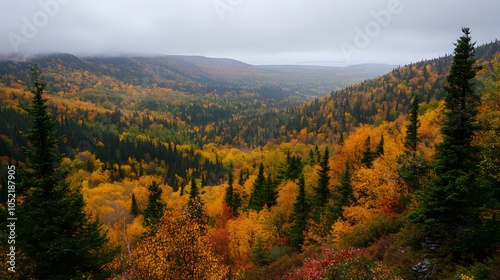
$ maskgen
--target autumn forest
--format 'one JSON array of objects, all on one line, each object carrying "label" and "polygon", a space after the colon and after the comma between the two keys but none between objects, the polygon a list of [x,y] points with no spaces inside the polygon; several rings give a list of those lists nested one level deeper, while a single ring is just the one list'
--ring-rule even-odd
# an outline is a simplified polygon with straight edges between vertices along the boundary
[{"label": "autumn forest", "polygon": [[[275,67],[260,68],[231,60],[176,56],[154,57],[78,57],[68,54],[40,55],[26,59],[0,58],[0,139],[1,217],[8,217],[15,183],[16,234],[15,239],[15,273],[8,273],[11,247],[6,218],[0,219],[1,279],[14,279],[434,279],[500,279],[500,42],[477,46],[466,27],[452,54],[397,67],[361,66],[342,69],[312,68],[300,71]],[[16,176],[7,176],[12,168]]]}]

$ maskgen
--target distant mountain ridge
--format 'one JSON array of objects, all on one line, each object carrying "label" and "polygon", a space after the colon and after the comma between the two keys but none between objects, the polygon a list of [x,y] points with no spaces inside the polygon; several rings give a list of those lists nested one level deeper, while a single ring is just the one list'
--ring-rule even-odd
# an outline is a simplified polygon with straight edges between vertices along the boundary
[{"label": "distant mountain ridge", "polygon": [[[299,96],[298,100],[325,95],[333,89],[339,89],[351,84],[386,73],[391,70],[394,66],[377,64],[370,65],[343,67],[308,66],[264,66],[252,65],[232,59],[197,56],[164,55],[160,56],[85,56],[79,57],[71,54],[58,53],[52,54],[39,55],[23,59],[6,55],[0,56],[0,81],[7,85],[13,78],[24,80],[26,75],[22,73],[28,69],[28,64],[38,63],[44,75],[57,90],[64,90],[58,81],[51,78],[62,73],[69,74],[79,70],[98,77],[109,77],[120,82],[145,87],[166,87],[195,94],[204,93],[214,91],[223,92],[229,89],[243,89],[256,92],[266,98],[271,94],[276,99]],[[193,92],[196,87],[201,92]]]},{"label": "distant mountain ridge", "polygon": [[[407,114],[412,99],[415,94],[419,95],[421,101],[426,103],[427,107],[434,108],[444,96],[444,87],[446,83],[446,79],[452,59],[451,54],[443,57],[418,62],[395,68],[384,75],[357,83],[338,90],[332,90],[330,94],[298,105],[269,111],[264,114],[246,117],[242,120],[227,120],[218,124],[218,131],[228,126],[248,143],[263,145],[271,140],[280,141],[287,141],[298,137],[298,133],[306,131],[315,136],[322,135],[322,139],[330,139],[330,141],[341,141],[343,133],[348,133],[363,124],[372,124],[377,125],[385,121],[394,121],[402,114]],[[495,42],[476,47],[476,57],[478,65],[486,67],[495,56],[500,54],[500,41]],[[236,136],[232,134],[227,134],[226,143]],[[314,137],[309,137],[306,142],[315,143]]]}]

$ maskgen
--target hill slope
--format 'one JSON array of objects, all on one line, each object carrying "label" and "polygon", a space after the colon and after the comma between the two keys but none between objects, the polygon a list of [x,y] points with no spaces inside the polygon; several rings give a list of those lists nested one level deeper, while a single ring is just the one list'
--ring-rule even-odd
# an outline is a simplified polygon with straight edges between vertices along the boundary
[{"label": "hill slope", "polygon": [[27,69],[29,64],[37,62],[43,70],[44,76],[50,83],[51,91],[68,91],[72,89],[68,83],[75,85],[80,89],[93,86],[100,81],[104,80],[148,88],[157,87],[166,88],[198,95],[215,92],[221,95],[227,92],[255,92],[259,98],[278,100],[284,99],[303,100],[313,96],[321,96],[332,89],[341,88],[353,83],[385,73],[394,67],[387,65],[367,65],[363,67],[320,67],[294,66],[292,72],[289,68],[250,65],[236,60],[220,58],[212,58],[197,56],[157,56],[141,57],[130,56],[108,57],[104,56],[86,57],[79,57],[69,54],[52,54],[33,57],[18,62],[13,58],[3,57],[0,61],[0,81],[7,85],[19,79],[26,81],[26,74],[22,73]]},{"label": "hill slope", "polygon": [[[242,142],[259,145],[263,145],[270,140],[279,141],[287,141],[298,137],[299,132],[305,129],[313,135],[322,135],[331,141],[336,141],[340,139],[342,133],[350,131],[362,124],[379,124],[383,121],[393,121],[401,114],[407,113],[412,97],[418,93],[424,102],[431,103],[441,100],[444,95],[444,85],[451,61],[451,56],[443,57],[411,64],[397,68],[384,75],[355,84],[339,90],[333,91],[325,97],[321,97],[294,107],[272,110],[256,116],[243,116],[243,120],[227,120],[228,123],[220,123],[218,127],[222,131],[225,127],[238,135]],[[497,41],[477,47],[476,54],[479,65],[486,65],[500,50],[500,42]],[[235,138],[234,134],[229,133],[228,138],[222,141],[229,144]],[[315,142],[315,136],[308,138],[307,142]]]}]

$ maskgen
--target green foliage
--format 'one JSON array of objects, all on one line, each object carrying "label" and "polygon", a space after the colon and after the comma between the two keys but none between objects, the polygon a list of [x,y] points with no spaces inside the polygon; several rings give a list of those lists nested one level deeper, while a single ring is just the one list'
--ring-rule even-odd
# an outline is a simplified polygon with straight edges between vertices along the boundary
[{"label": "green foliage", "polygon": [[323,157],[321,157],[320,164],[320,169],[318,172],[319,176],[317,186],[314,187],[314,198],[313,196],[314,203],[314,207],[318,209],[323,209],[326,205],[331,196],[331,193],[329,187],[330,176],[329,175],[330,170],[329,161],[329,150],[326,146]]},{"label": "green foliage", "polygon": [[297,156],[291,156],[289,151],[288,150],[287,155],[286,162],[280,171],[280,174],[278,174],[278,178],[280,181],[283,180],[295,180],[299,178],[302,172],[303,166],[303,164],[301,158]]},{"label": "green foliage", "polygon": [[361,164],[363,165],[367,168],[371,168],[373,164],[373,161],[378,157],[384,154],[384,138],[383,133],[379,142],[376,148],[373,152],[371,149],[371,142],[370,137],[369,135],[365,141],[365,145],[364,149],[362,153]]},{"label": "green foliage", "polygon": [[234,179],[233,178],[233,169],[231,164],[231,166],[228,175],[228,186],[225,191],[224,201],[228,207],[230,207],[234,215],[238,215],[238,209],[241,205],[242,201],[240,195],[234,190],[233,183]]},{"label": "green foliage", "polygon": [[409,119],[410,123],[406,126],[407,130],[404,143],[405,148],[413,154],[416,154],[417,148],[419,142],[418,137],[418,129],[420,126],[420,122],[418,118],[419,106],[420,99],[418,94],[415,94],[412,100],[411,106],[408,119]]},{"label": "green foliage", "polygon": [[194,177],[192,177],[191,180],[191,187],[189,195],[188,205],[189,213],[190,214],[192,218],[198,219],[200,222],[203,218],[203,204],[199,195],[199,190],[197,186],[197,184]]},{"label": "green foliage", "polygon": [[133,192],[131,202],[131,206],[130,211],[131,215],[135,217],[139,215],[140,211],[136,200],[135,195]]},{"label": "green foliage", "polygon": [[399,218],[383,216],[379,216],[372,220],[363,223],[355,227],[352,231],[345,234],[341,237],[341,243],[348,247],[362,248],[370,245],[380,239],[384,235],[397,233],[401,229],[403,225],[403,220]]},{"label": "green foliage", "polygon": [[343,207],[352,205],[352,204],[356,203],[356,199],[353,192],[353,188],[351,183],[351,179],[352,175],[351,167],[347,159],[345,163],[345,170],[341,173],[340,178],[340,184],[336,185],[337,194],[335,198],[333,209],[333,214],[338,217],[343,218]]},{"label": "green foliage", "polygon": [[487,254],[487,248],[492,246],[487,229],[482,227],[484,205],[488,203],[491,198],[490,186],[479,176],[478,157],[479,148],[473,143],[473,137],[478,128],[476,124],[476,117],[480,100],[479,94],[474,91],[474,84],[472,80],[475,76],[477,69],[474,65],[474,44],[469,36],[469,29],[463,28],[464,35],[457,42],[450,72],[447,78],[446,94],[445,98],[446,106],[445,116],[441,130],[443,137],[443,142],[437,146],[434,170],[435,180],[420,193],[419,217],[430,237],[443,243],[442,252],[450,254],[456,259],[484,258]]},{"label": "green foliage", "polygon": [[406,151],[397,157],[398,167],[398,172],[403,179],[405,179],[410,191],[414,191],[420,189],[422,179],[426,174],[429,168],[428,164],[424,158],[423,153],[417,153],[418,145],[419,143],[418,130],[420,126],[420,121],[418,117],[420,105],[419,102],[419,95],[415,94],[412,100],[411,107],[408,118],[410,122],[406,127],[407,129],[404,144]]},{"label": "green foliage", "polygon": [[154,232],[156,226],[160,220],[163,215],[164,207],[165,209],[165,204],[162,200],[161,196],[163,191],[155,180],[148,187],[149,194],[148,195],[148,200],[146,208],[143,213],[144,217],[143,223],[144,227],[149,228],[151,232]]},{"label": "green foliage", "polygon": [[251,251],[251,258],[253,263],[258,266],[263,266],[267,264],[268,262],[268,254],[265,250],[263,240],[261,236],[258,236],[255,244]]},{"label": "green foliage", "polygon": [[28,259],[30,263],[25,263],[19,266],[32,268],[24,271],[26,278],[49,279],[61,279],[97,277],[103,277],[104,270],[103,266],[112,260],[118,249],[107,248],[108,237],[102,232],[99,220],[93,221],[85,214],[83,197],[79,189],[71,189],[65,179],[67,173],[60,168],[61,157],[55,153],[55,145],[61,140],[55,136],[54,127],[55,122],[47,111],[46,100],[42,96],[46,84],[40,79],[37,66],[31,66],[31,74],[33,85],[32,92],[34,96],[32,104],[27,110],[31,118],[32,123],[27,135],[30,146],[25,149],[28,160],[26,167],[22,173],[20,185],[24,197],[18,208],[19,222],[17,226],[17,236],[18,248]]},{"label": "green foliage", "polygon": [[374,157],[374,153],[371,151],[370,136],[368,136],[365,141],[365,146],[363,151],[361,160],[361,164],[368,168],[371,168],[373,163]]},{"label": "green foliage", "polygon": [[293,223],[290,229],[290,242],[296,249],[300,249],[301,245],[303,244],[304,238],[304,234],[306,230],[307,224],[307,220],[309,208],[305,191],[305,184],[303,174],[299,178],[298,188],[299,188],[295,203],[293,205]]},{"label": "green foliage", "polygon": [[276,184],[272,179],[270,175],[266,178],[264,174],[264,167],[262,163],[259,166],[258,174],[253,187],[249,202],[248,208],[258,211],[262,210],[265,205],[270,207],[276,204],[277,195]]}]

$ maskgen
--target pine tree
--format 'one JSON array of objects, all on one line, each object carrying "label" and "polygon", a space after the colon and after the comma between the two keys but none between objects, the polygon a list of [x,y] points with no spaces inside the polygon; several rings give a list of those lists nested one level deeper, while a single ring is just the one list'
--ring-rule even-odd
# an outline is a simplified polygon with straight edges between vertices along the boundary
[{"label": "pine tree", "polygon": [[262,163],[259,165],[259,169],[257,177],[254,183],[252,191],[250,195],[250,198],[248,208],[251,209],[258,211],[262,210],[262,209],[266,203],[265,191],[266,185],[266,179],[264,175],[264,167]]},{"label": "pine tree", "polygon": [[149,228],[151,233],[154,233],[156,225],[157,225],[163,215],[165,204],[162,200],[161,195],[162,197],[162,190],[156,181],[153,181],[151,185],[148,186],[148,190],[149,192],[148,196],[148,200],[146,208],[143,213],[144,217],[143,224],[144,226]]},{"label": "pine tree", "polygon": [[368,168],[370,168],[372,167],[373,159],[373,153],[371,150],[370,136],[369,135],[365,141],[365,147],[362,154],[361,164]]},{"label": "pine tree", "polygon": [[293,223],[290,229],[290,242],[295,248],[299,249],[303,243],[304,239],[304,233],[306,229],[307,224],[308,210],[308,205],[305,191],[305,187],[304,176],[300,174],[298,185],[299,188],[296,200],[293,206]]},{"label": "pine tree", "polygon": [[199,195],[199,190],[197,186],[197,184],[194,177],[192,177],[191,180],[191,188],[189,193],[188,208],[190,214],[192,218],[198,219],[200,222],[203,217],[203,207],[200,196]]},{"label": "pine tree", "polygon": [[478,147],[473,144],[473,137],[477,127],[475,121],[480,101],[480,97],[474,90],[473,80],[476,74],[477,69],[474,65],[474,45],[471,41],[468,28],[462,28],[464,34],[457,42],[450,71],[447,80],[445,101],[446,109],[441,131],[444,141],[437,146],[434,169],[435,179],[429,186],[422,191],[420,199],[421,203],[418,216],[423,223],[425,232],[432,238],[444,244],[442,253],[451,254],[457,259],[470,258],[481,258],[485,256],[485,248],[491,246],[491,241],[485,233],[485,229],[481,227],[482,223],[483,208],[490,198],[489,192],[478,176]]},{"label": "pine tree", "polygon": [[326,146],[323,157],[321,157],[320,166],[318,184],[314,189],[314,194],[315,206],[321,209],[327,204],[329,197],[330,199],[331,193],[329,187],[329,182],[330,178],[329,173],[330,169],[329,164],[329,150]]},{"label": "pine tree", "polygon": [[54,128],[55,122],[48,112],[47,101],[42,96],[46,83],[40,79],[37,66],[31,66],[31,76],[33,84],[32,92],[34,96],[32,103],[27,109],[32,122],[27,134],[29,145],[25,150],[28,161],[26,167],[21,174],[20,190],[23,198],[20,202],[18,209],[19,222],[16,226],[17,231],[16,248],[25,255],[30,262],[21,265],[26,273],[22,278],[49,279],[98,278],[103,277],[103,266],[112,260],[118,249],[106,249],[108,238],[101,231],[101,225],[99,221],[91,221],[90,217],[84,212],[84,200],[79,188],[71,189],[65,179],[67,173],[60,168],[61,156],[55,152],[55,148],[60,139],[55,135]]},{"label": "pine tree", "polygon": [[420,126],[420,122],[418,118],[418,114],[419,106],[420,99],[418,94],[415,94],[412,100],[411,104],[411,108],[409,114],[409,119],[410,123],[406,126],[407,130],[404,144],[405,148],[413,154],[415,154],[417,150],[418,140],[418,129]]},{"label": "pine tree", "polygon": [[278,196],[277,185],[271,177],[269,173],[268,176],[265,182],[264,194],[265,200],[265,206],[266,204],[268,208],[269,207],[276,205]]},{"label": "pine tree", "polygon": [[238,215],[238,209],[241,205],[241,199],[238,193],[234,190],[233,183],[234,179],[233,178],[233,168],[232,163],[229,171],[228,174],[228,187],[226,188],[224,200],[227,206],[230,207],[234,215]]},{"label": "pine tree", "polygon": [[341,174],[340,180],[340,184],[335,186],[338,194],[335,202],[333,212],[339,217],[343,218],[343,207],[351,205],[356,202],[356,199],[353,192],[353,188],[351,182],[351,178],[352,174],[350,165],[348,160],[346,160],[345,167],[344,171]]},{"label": "pine tree", "polygon": [[402,178],[406,181],[410,191],[412,191],[420,189],[421,179],[424,177],[428,170],[428,164],[425,159],[422,152],[418,153],[418,145],[419,141],[418,136],[418,129],[420,126],[420,122],[418,118],[418,114],[420,98],[416,93],[411,102],[411,107],[408,119],[411,122],[406,126],[407,130],[404,143],[405,149],[404,153],[397,157],[398,167],[398,172]]},{"label": "pine tree", "polygon": [[262,236],[258,236],[255,244],[251,251],[251,258],[253,263],[258,266],[263,266],[267,264],[268,262],[268,253],[265,251],[264,244]]},{"label": "pine tree", "polygon": [[137,203],[136,198],[134,193],[132,193],[131,204],[130,212],[133,217],[137,217],[138,216],[140,211],[139,210]]}]

